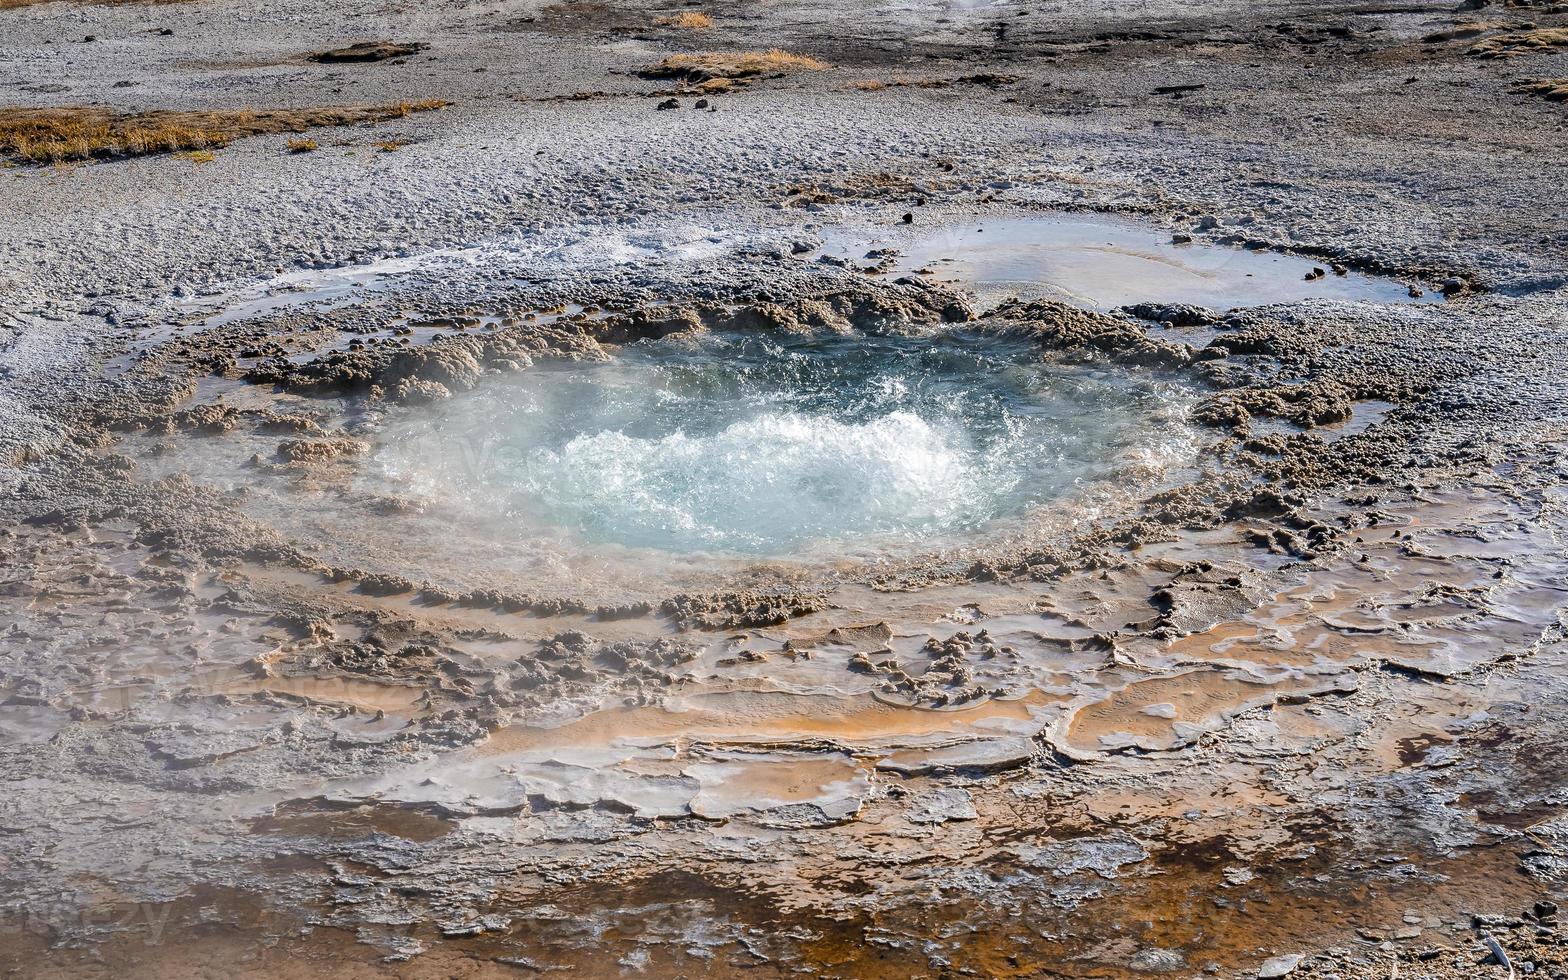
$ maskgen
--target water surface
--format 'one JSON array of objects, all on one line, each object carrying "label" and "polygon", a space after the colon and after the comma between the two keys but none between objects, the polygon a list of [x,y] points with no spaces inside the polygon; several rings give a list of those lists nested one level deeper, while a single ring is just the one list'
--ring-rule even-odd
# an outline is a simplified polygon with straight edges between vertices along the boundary
[{"label": "water surface", "polygon": [[631,344],[609,363],[535,367],[430,408],[412,410],[391,421],[379,457],[388,475],[522,535],[550,527],[586,542],[677,551],[785,555],[814,544],[854,540],[858,547],[932,542],[1014,518],[1121,470],[1158,471],[1190,450],[1192,435],[1183,422],[1189,392],[1171,380],[1044,363],[1031,345],[954,332],[922,337],[709,334]]},{"label": "water surface", "polygon": [[[1029,298],[1051,295],[1091,308],[1104,309],[1145,302],[1193,304],[1222,310],[1319,299],[1384,303],[1441,302],[1435,293],[1412,299],[1407,283],[1355,273],[1334,275],[1328,262],[1272,252],[1197,243],[1174,245],[1169,233],[1126,221],[1094,216],[1038,215],[890,229],[830,225],[822,229],[826,253],[858,260],[870,249],[892,246],[900,249],[899,271],[929,270],[933,279],[952,281],[990,303],[1004,295],[1017,294]],[[1326,271],[1322,278],[1306,279],[1315,268]]]}]

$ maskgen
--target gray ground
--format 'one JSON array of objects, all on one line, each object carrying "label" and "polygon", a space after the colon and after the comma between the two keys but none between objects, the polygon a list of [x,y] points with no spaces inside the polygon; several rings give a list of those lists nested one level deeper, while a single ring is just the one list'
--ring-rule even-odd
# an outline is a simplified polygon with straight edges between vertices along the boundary
[{"label": "gray ground", "polygon": [[[204,164],[172,154],[0,171],[0,694],[5,966],[17,975],[484,975],[567,969],[586,975],[1069,976],[1568,976],[1554,914],[1568,868],[1568,774],[1557,751],[1567,707],[1561,365],[1568,320],[1568,114],[1523,84],[1568,75],[1568,9],[1540,4],[712,4],[707,31],[657,25],[672,9],[598,3],[372,6],[196,1],[0,8],[0,105],[152,109],[301,108],[442,98],[452,106],[371,126],[316,130],[317,152],[288,154],[281,135],[238,140]],[[531,565],[495,536],[367,481],[385,419],[546,361],[608,359],[629,339],[698,330],[911,332],[945,322],[1036,342],[1046,360],[1164,373],[1201,388],[1202,447],[1179,480],[1128,490],[1095,521],[876,562],[573,569]],[[1204,244],[1293,253],[1450,297],[1424,306],[1311,302],[1238,312],[1090,313],[1049,300],[1008,306],[945,284],[810,260],[830,228],[852,226],[906,247],[920,228],[1050,211],[1110,212]],[[670,53],[780,48],[830,65],[707,93],[637,74]],[[376,37],[428,43],[425,52],[372,64],[315,64],[308,53]],[[372,285],[324,303],[287,303],[293,289],[331,287],[356,265]],[[1539,46],[1496,59],[1473,47],[1526,35]],[[529,318],[569,302],[609,313]]]}]

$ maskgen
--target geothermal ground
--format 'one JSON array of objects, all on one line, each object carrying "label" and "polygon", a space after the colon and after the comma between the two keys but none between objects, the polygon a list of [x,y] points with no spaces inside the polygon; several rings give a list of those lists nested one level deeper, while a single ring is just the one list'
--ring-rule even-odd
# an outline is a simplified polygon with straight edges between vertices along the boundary
[{"label": "geothermal ground", "polygon": [[1556,916],[1568,879],[1568,466],[1568,7],[1550,0],[1211,3],[870,0],[661,5],[623,0],[0,2],[0,965],[16,977],[392,976],[1568,977],[1568,938]]}]

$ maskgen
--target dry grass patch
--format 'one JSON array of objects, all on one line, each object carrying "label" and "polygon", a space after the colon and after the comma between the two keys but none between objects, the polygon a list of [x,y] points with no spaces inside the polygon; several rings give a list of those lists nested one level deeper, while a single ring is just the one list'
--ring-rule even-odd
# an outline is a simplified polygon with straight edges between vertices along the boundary
[{"label": "dry grass patch", "polygon": [[852,83],[850,87],[855,90],[867,92],[884,90],[889,86],[884,82],[879,80],[872,79],[868,80],[863,80]]},{"label": "dry grass patch", "polygon": [[641,74],[647,78],[674,79],[696,83],[702,83],[720,80],[729,81],[767,76],[776,76],[805,71],[822,71],[832,66],[814,57],[790,53],[776,48],[765,52],[723,52],[673,55],[643,70]]},{"label": "dry grass patch", "polygon": [[1485,58],[1506,58],[1546,52],[1562,47],[1568,47],[1568,28],[1544,28],[1503,34],[1488,38],[1472,46],[1468,52],[1471,56]]},{"label": "dry grass patch", "polygon": [[[157,5],[184,2],[189,0],[81,0],[92,5],[117,6],[134,4]],[[55,1],[53,0],[0,0],[0,10],[19,9]]]},{"label": "dry grass patch", "polygon": [[714,22],[711,17],[704,13],[698,12],[684,12],[679,14],[659,17],[654,21],[657,25],[689,30],[704,30],[714,28]]},{"label": "dry grass patch", "polygon": [[315,139],[306,137],[296,137],[287,140],[287,147],[290,153],[299,154],[313,152],[319,149],[319,144]]},{"label": "dry grass patch", "polygon": [[1475,39],[1506,26],[1495,22],[1463,22],[1446,29],[1427,34],[1421,38],[1423,44],[1438,44]]},{"label": "dry grass patch", "polygon": [[1535,95],[1554,102],[1568,102],[1568,78],[1550,78],[1531,81],[1522,84],[1516,90],[1520,92]]},{"label": "dry grass patch", "polygon": [[389,105],[286,110],[160,111],[137,114],[118,114],[102,108],[85,107],[54,109],[0,108],[0,154],[21,162],[40,163],[122,157],[182,151],[211,151],[243,137],[304,131],[310,128],[383,121],[444,107],[447,103],[438,99]]}]

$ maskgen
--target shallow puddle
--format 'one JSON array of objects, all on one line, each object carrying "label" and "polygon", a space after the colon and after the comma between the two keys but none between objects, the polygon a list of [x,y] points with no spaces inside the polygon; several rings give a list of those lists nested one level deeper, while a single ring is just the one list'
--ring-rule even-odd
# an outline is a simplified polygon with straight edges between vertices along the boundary
[{"label": "shallow puddle", "polygon": [[900,249],[895,268],[901,272],[927,271],[936,280],[958,283],[990,302],[1012,293],[1027,298],[1052,295],[1080,305],[1107,310],[1136,303],[1192,304],[1221,310],[1311,300],[1336,300],[1381,303],[1440,302],[1437,293],[1413,299],[1405,283],[1353,273],[1333,275],[1328,262],[1266,251],[1197,244],[1173,244],[1170,235],[1136,223],[1100,217],[1045,215],[871,230],[840,226],[824,226],[825,254],[865,264],[867,251],[892,247]]}]

